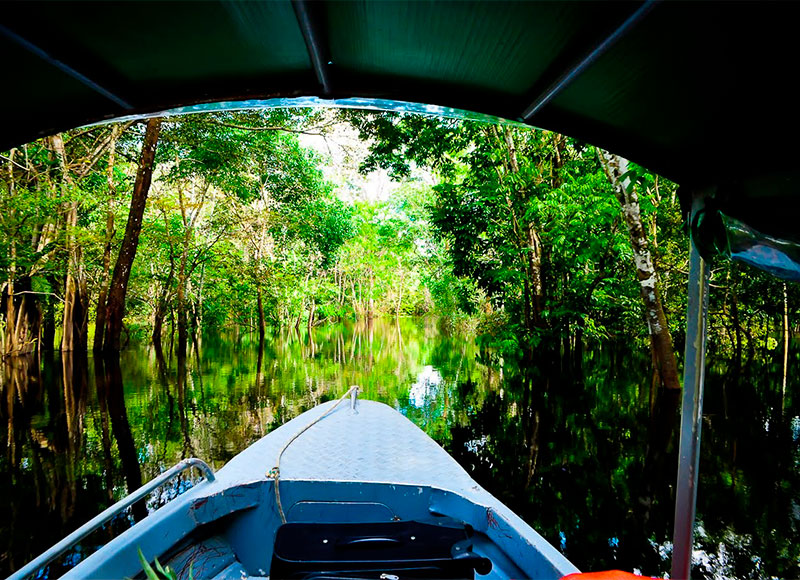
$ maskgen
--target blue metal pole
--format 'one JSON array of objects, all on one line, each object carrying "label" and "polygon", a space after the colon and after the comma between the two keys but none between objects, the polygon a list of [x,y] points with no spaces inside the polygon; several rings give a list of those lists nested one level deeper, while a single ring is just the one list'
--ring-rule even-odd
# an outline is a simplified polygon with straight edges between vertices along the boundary
[{"label": "blue metal pole", "polygon": [[[687,320],[680,439],[680,454],[676,493],[672,570],[671,575],[672,580],[688,580],[690,576],[693,541],[693,528],[695,516],[702,420],[702,403],[704,386],[706,337],[709,281],[709,269],[692,240],[690,251]],[[693,215],[703,202],[697,197],[694,202]]]}]

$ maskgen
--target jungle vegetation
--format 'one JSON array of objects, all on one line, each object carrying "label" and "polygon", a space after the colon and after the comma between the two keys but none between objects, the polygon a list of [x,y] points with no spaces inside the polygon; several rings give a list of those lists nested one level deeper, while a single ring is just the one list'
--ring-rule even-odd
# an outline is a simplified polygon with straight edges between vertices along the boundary
[{"label": "jungle vegetation", "polygon": [[[673,445],[685,313],[689,242],[677,184],[605,151],[562,135],[506,124],[373,112],[270,109],[168,117],[80,128],[0,153],[0,390],[6,403],[0,411],[5,449],[0,489],[15,498],[7,507],[0,569],[12,569],[160,470],[191,454],[215,460],[217,467],[258,437],[348,385],[361,384],[367,397],[392,403],[442,444],[485,485],[498,482],[502,500],[539,527],[564,552],[580,544],[587,565],[608,567],[612,557],[633,566],[643,562],[629,553],[644,552],[654,574],[664,565],[659,550],[670,534]],[[798,321],[798,288],[744,266],[720,260],[712,268],[708,425],[702,476],[713,493],[699,499],[709,547],[732,532],[723,516],[733,504],[742,505],[731,545],[748,541],[778,575],[797,575],[795,498],[797,422],[787,384],[790,342]],[[30,504],[48,515],[52,538],[10,531],[34,523],[25,510]],[[736,577],[758,577],[760,564],[741,550]],[[368,192],[365,176],[386,174],[395,181],[389,189]],[[609,344],[623,345],[631,359],[618,358]],[[576,520],[600,519],[604,525],[575,527]],[[767,496],[769,517],[754,518]],[[584,506],[560,502],[565,496],[586,500]],[[343,134],[353,141],[331,154]],[[613,526],[623,518],[625,537]],[[411,317],[430,317],[419,327]]]},{"label": "jungle vegetation", "polygon": [[[577,351],[589,340],[637,341],[652,354],[655,386],[679,389],[676,361],[682,350],[688,240],[676,185],[618,157],[562,135],[512,125],[388,113],[270,109],[181,116],[76,129],[3,152],[0,158],[0,225],[1,351],[4,359],[38,350],[117,352],[133,337],[150,339],[159,352],[182,354],[201,329],[234,326],[263,335],[282,327],[309,328],[332,320],[429,315],[476,330],[482,345],[498,347],[503,356],[525,357],[543,348]],[[797,313],[797,288],[728,262],[719,262],[713,272],[711,345],[739,361],[751,360],[756,352],[781,357]],[[362,173],[386,169],[399,185],[381,199],[353,194],[352,175],[334,183],[323,172],[332,162],[322,151],[303,145],[303,135],[329,136],[346,126],[358,132],[362,144],[351,160]]]}]

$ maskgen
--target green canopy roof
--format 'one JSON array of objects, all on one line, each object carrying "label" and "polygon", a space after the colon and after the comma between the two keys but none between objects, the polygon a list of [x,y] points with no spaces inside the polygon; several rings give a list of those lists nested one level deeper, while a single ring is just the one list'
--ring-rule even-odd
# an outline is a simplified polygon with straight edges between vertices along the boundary
[{"label": "green canopy roof", "polygon": [[0,150],[64,129],[121,116],[151,113],[200,103],[298,97],[384,99],[451,107],[516,120],[571,135],[625,156],[681,184],[685,190],[715,187],[718,208],[765,234],[800,242],[799,212],[791,202],[800,179],[792,143],[800,123],[796,110],[794,66],[800,53],[795,37],[800,4],[759,2],[557,2],[293,1],[247,2],[214,0],[199,2],[174,1],[102,2],[47,1],[4,2],[0,11],[0,52],[3,56]]}]

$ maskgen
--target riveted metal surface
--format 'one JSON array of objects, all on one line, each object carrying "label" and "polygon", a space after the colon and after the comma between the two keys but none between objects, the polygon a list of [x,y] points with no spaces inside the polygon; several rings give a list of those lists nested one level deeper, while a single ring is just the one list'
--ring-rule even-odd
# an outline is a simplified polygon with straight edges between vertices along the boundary
[{"label": "riveted metal surface", "polygon": [[[354,412],[345,404],[306,431],[287,448],[281,460],[281,479],[381,482],[428,485],[458,492],[476,491],[481,489],[460,466],[437,444],[416,426],[395,410],[381,403],[361,400]],[[330,402],[321,405],[282,426],[238,455],[217,473],[219,479],[225,483],[242,482],[262,477],[275,465],[279,452],[290,438],[330,409],[336,403]]]}]

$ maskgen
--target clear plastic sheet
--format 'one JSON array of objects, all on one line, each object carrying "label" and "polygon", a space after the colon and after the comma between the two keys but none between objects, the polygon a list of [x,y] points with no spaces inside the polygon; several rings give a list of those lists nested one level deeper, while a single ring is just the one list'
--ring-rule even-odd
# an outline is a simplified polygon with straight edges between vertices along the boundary
[{"label": "clear plastic sheet", "polygon": [[335,108],[358,109],[427,115],[517,126],[527,128],[525,123],[454,108],[386,99],[366,98],[325,99],[316,97],[296,97],[291,98],[257,99],[238,101],[228,101],[196,104],[147,114],[124,116],[96,123],[94,125],[138,120],[153,117],[167,117],[187,114],[269,108]]},{"label": "clear plastic sheet", "polygon": [[724,227],[727,244],[727,253],[732,259],[749,264],[766,271],[779,278],[795,281],[800,281],[800,244],[784,240],[777,239],[762,233],[740,221],[724,214],[720,213]]}]

